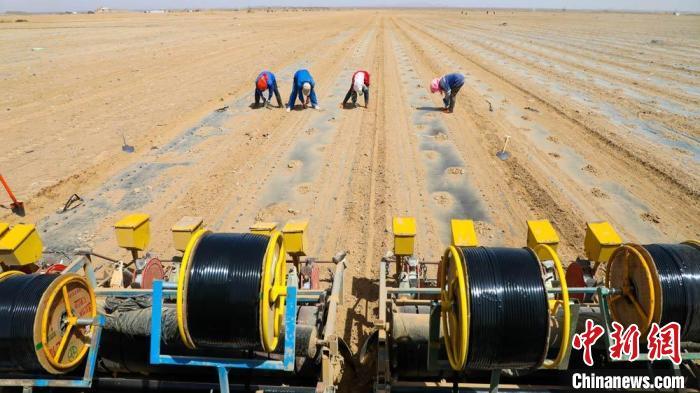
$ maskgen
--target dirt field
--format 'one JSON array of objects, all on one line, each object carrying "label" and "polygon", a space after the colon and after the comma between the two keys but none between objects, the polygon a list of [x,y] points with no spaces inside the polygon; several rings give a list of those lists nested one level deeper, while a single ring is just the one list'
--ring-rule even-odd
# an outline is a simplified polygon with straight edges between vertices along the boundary
[{"label": "dirt field", "polygon": [[[437,259],[449,240],[449,217],[467,217],[477,220],[480,241],[486,245],[524,246],[527,219],[550,218],[562,238],[561,253],[568,261],[581,254],[586,220],[609,220],[627,241],[650,242],[679,241],[700,236],[700,17],[640,14],[499,12],[491,16],[482,11],[365,11],[232,12],[26,16],[28,22],[16,24],[14,16],[0,15],[0,60],[0,169],[27,205],[27,217],[20,218],[0,209],[0,221],[38,223],[47,249],[68,251],[87,244],[104,253],[126,257],[113,240],[112,224],[126,212],[140,211],[152,214],[152,251],[167,258],[174,255],[169,229],[182,215],[201,215],[212,230],[244,231],[256,220],[310,219],[311,254],[326,259],[339,250],[349,250],[352,263],[346,283],[350,302],[337,327],[354,348],[371,327],[376,308],[378,260],[391,245],[391,217],[412,214],[418,222],[417,252],[422,258]],[[322,111],[251,110],[254,77],[264,68],[275,72],[286,102],[294,70],[305,67],[312,70]],[[442,100],[426,91],[429,79],[455,70],[467,76],[453,115],[436,112]],[[339,109],[353,72],[362,67],[372,73],[370,109]],[[57,213],[73,192],[86,199],[84,204],[66,213]],[[501,161],[495,156],[506,135],[511,136],[509,161]]]}]

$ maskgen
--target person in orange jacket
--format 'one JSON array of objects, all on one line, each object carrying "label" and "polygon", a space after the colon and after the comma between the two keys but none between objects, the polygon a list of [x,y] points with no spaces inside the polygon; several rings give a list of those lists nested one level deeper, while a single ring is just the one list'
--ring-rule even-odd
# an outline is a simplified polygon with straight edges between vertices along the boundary
[{"label": "person in orange jacket", "polygon": [[[255,80],[255,107],[260,107],[260,100],[262,100],[262,106],[269,104],[274,93],[278,104],[278,108],[282,108],[282,100],[277,85],[275,75],[269,71],[262,71]],[[267,99],[263,96],[266,90],[268,91],[268,95]]]},{"label": "person in orange jacket", "polygon": [[357,105],[358,96],[364,96],[365,109],[366,107],[367,109],[369,98],[370,74],[366,71],[362,70],[357,70],[353,75],[351,79],[351,83],[350,88],[347,93],[342,103],[343,108],[351,97],[352,98],[353,106],[356,107]]}]

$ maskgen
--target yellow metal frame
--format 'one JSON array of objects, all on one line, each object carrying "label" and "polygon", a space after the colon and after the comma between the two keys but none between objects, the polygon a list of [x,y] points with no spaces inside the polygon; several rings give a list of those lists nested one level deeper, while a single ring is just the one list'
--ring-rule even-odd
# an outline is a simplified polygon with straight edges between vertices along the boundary
[{"label": "yellow metal frame", "polygon": [[[68,274],[64,275],[60,275],[52,285],[54,289],[49,295],[48,300],[44,303],[48,306],[42,316],[41,329],[41,339],[42,349],[46,356],[46,360],[54,367],[59,370],[67,370],[77,365],[83,358],[89,349],[89,345],[85,345],[73,361],[66,363],[59,362],[60,357],[73,329],[77,326],[77,317],[73,315],[70,304],[68,293],[67,285],[72,282],[78,282],[83,284],[88,291],[90,298],[92,310],[91,315],[93,318],[97,315],[96,302],[94,291],[85,278],[75,275]],[[51,356],[48,350],[48,323],[50,307],[58,294],[62,296],[66,306],[67,320],[67,326],[63,335],[55,356]]]},{"label": "yellow metal frame", "polygon": [[194,349],[195,345],[192,340],[186,325],[186,320],[184,313],[184,287],[188,272],[189,262],[202,236],[211,232],[205,229],[200,229],[192,234],[182,258],[179,274],[176,301],[177,320],[178,328],[182,342],[190,349]]},{"label": "yellow metal frame", "polygon": [[562,362],[569,348],[570,343],[571,313],[569,299],[568,287],[566,281],[564,269],[558,256],[553,248],[546,244],[538,244],[533,250],[536,255],[540,258],[540,262],[546,257],[554,262],[555,269],[561,286],[561,299],[551,300],[549,304],[550,315],[554,315],[560,306],[563,311],[563,323],[561,328],[562,344],[557,355],[554,359],[545,359],[543,363],[542,367],[546,369],[556,369]]},{"label": "yellow metal frame", "polygon": [[[285,307],[286,291],[286,256],[282,237],[280,231],[273,231],[270,235],[270,239],[264,257],[262,277],[262,285],[261,298],[259,306],[260,322],[260,334],[263,347],[267,352],[271,352],[276,349],[281,331],[281,322]],[[273,316],[271,321],[267,309],[273,303]],[[273,332],[272,335],[266,334],[269,330]],[[269,329],[270,322],[274,325]],[[275,249],[279,250],[275,256]],[[271,274],[273,275],[272,280],[269,279]]]},{"label": "yellow metal frame", "polygon": [[[616,249],[611,255],[609,261],[613,261],[618,252],[629,251],[640,261],[643,268],[649,289],[649,302],[652,312],[646,314],[639,303],[633,295],[633,289],[629,285],[629,280],[625,280],[622,290],[622,294],[613,295],[609,297],[609,301],[610,305],[609,310],[613,320],[617,322],[618,318],[612,305],[618,299],[625,297],[634,305],[636,311],[645,321],[645,326],[640,328],[641,334],[646,334],[651,326],[651,324],[654,319],[656,307],[656,296],[655,289],[656,289],[649,264],[652,260],[646,258],[631,244],[623,244]],[[623,274],[625,278],[629,277],[629,257],[624,258]],[[608,272],[605,279],[606,286],[611,289],[610,276]]]},{"label": "yellow metal frame", "polygon": [[[468,282],[466,272],[466,265],[462,260],[461,252],[454,246],[450,246],[445,252],[440,264],[439,286],[441,290],[441,317],[442,323],[445,328],[444,340],[450,366],[455,370],[459,371],[464,368],[468,354],[470,315],[470,300],[468,294]],[[453,301],[457,293],[462,300],[458,303],[460,318],[453,312]],[[451,259],[452,263],[451,267],[455,277],[448,282],[447,265]]]}]

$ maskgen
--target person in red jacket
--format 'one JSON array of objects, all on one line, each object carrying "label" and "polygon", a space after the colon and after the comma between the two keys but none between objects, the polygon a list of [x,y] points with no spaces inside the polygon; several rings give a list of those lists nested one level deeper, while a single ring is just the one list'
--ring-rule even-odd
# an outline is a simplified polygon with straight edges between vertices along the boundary
[{"label": "person in red jacket", "polygon": [[353,106],[356,107],[357,103],[358,96],[364,96],[365,109],[366,107],[367,109],[369,98],[370,74],[366,71],[360,70],[354,73],[351,80],[351,85],[341,105],[344,107],[349,99],[352,98]]}]

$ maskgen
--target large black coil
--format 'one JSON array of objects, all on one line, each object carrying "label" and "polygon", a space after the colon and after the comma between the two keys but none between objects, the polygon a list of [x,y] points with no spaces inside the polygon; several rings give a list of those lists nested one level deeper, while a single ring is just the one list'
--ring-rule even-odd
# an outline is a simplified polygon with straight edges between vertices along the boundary
[{"label": "large black coil", "polygon": [[59,275],[55,274],[37,274],[27,275],[21,274],[8,277],[0,282],[0,369],[19,371],[44,371],[37,358],[34,339],[34,325],[41,299],[47,289]]},{"label": "large black coil", "polygon": [[242,349],[256,349],[261,347],[259,307],[264,258],[269,240],[267,236],[252,234],[205,234],[199,241],[196,253],[192,256],[186,297],[187,323],[193,343],[198,347],[212,347]]},{"label": "large black coil", "polygon": [[657,271],[661,290],[662,303],[661,308],[660,324],[664,325],[670,322],[677,322],[681,327],[681,341],[700,341],[700,248],[687,244],[651,244],[643,246],[652,258]]},{"label": "large black coil", "polygon": [[548,348],[549,320],[548,302],[539,261],[533,252],[528,249],[477,247],[479,248],[461,248],[468,278],[470,302],[470,322],[468,355],[465,367],[469,369],[491,370],[496,369],[526,369],[539,367],[544,360]]}]

